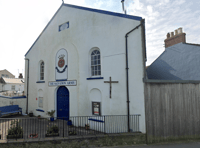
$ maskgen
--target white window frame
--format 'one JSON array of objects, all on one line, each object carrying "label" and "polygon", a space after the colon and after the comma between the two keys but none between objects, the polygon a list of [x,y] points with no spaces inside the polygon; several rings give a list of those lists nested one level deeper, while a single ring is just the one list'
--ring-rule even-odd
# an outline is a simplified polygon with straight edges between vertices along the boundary
[{"label": "white window frame", "polygon": [[[44,90],[40,89],[38,91],[38,101],[37,99],[38,103],[38,108],[43,109],[44,107],[44,98],[43,94],[44,96],[43,91]],[[40,102],[41,100],[39,99],[42,99],[42,102]],[[39,104],[42,103],[42,105]]]},{"label": "white window frame", "polygon": [[93,49],[90,53],[90,76],[93,77],[99,77],[102,75],[101,66],[102,68],[101,54],[100,50],[97,48],[93,48]]},{"label": "white window frame", "polygon": [[[44,68],[45,64],[44,61],[41,61],[39,65],[39,80],[44,81]],[[43,65],[42,66],[42,64],[43,64]]]},{"label": "white window frame", "polygon": [[[11,85],[11,90],[14,91],[15,91],[15,85]],[[14,89],[13,90],[13,88],[14,88]]]},{"label": "white window frame", "polygon": [[[43,100],[44,100],[42,96],[41,98],[39,95],[38,100],[38,106],[39,108],[43,108]],[[40,103],[42,104],[40,107]],[[40,102],[41,100],[42,102]]]}]

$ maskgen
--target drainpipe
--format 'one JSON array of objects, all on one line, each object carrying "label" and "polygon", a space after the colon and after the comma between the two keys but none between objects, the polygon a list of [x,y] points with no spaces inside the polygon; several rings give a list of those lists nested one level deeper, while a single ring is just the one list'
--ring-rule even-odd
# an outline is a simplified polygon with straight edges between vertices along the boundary
[{"label": "drainpipe", "polygon": [[27,95],[26,98],[27,96],[26,109],[26,114],[28,114],[28,102],[29,88],[29,59],[27,58],[24,59],[27,60],[28,60],[28,66],[27,79]]},{"label": "drainpipe", "polygon": [[132,32],[137,29],[142,25],[143,25],[143,20],[141,20],[141,23],[137,26],[127,33],[126,32],[125,38],[125,42],[126,56],[126,82],[127,96],[127,109],[128,123],[128,132],[130,132],[130,124],[129,121],[130,111],[129,107],[130,109],[129,105],[130,107],[129,94],[129,76],[128,69],[129,71],[128,62],[128,35]]}]

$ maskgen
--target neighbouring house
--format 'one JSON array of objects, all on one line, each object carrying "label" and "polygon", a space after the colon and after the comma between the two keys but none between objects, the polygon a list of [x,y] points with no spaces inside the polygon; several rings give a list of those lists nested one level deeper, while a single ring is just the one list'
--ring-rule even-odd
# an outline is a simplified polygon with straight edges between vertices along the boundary
[{"label": "neighbouring house", "polygon": [[21,94],[24,90],[24,79],[15,78],[11,78],[1,77],[0,80],[0,92],[4,92],[4,94],[8,95],[13,96],[14,93],[21,92]]},{"label": "neighbouring house", "polygon": [[28,104],[28,112],[33,111],[34,115],[40,115],[44,117],[48,117],[46,111],[55,110],[55,117],[61,117],[69,120],[71,116],[90,116],[95,118],[104,115],[125,115],[128,119],[123,119],[125,128],[130,118],[126,115],[140,114],[139,126],[141,132],[145,132],[144,86],[143,79],[145,76],[145,64],[146,60],[145,37],[145,22],[141,17],[100,10],[72,5],[63,3],[37,39],[25,55],[25,92]]},{"label": "neighbouring house", "polygon": [[15,76],[7,70],[5,68],[4,70],[0,70],[0,77],[13,78],[15,78]]},{"label": "neighbouring house", "polygon": [[[15,105],[20,105],[18,106],[22,108],[22,113],[25,113],[26,111],[26,97],[24,95],[24,81],[23,76],[20,72],[19,77],[19,78],[12,77],[14,78],[3,77],[0,77],[0,107],[4,106]],[[4,71],[5,76],[7,75],[10,73],[5,73]]]},{"label": "neighbouring house", "polygon": [[167,38],[165,40],[165,50],[147,69],[147,75],[148,79],[170,80],[200,80],[200,70],[199,66],[200,60],[200,44],[198,44],[186,43],[186,33],[183,32],[181,27],[180,29],[175,30],[175,34],[172,32],[167,34]]}]

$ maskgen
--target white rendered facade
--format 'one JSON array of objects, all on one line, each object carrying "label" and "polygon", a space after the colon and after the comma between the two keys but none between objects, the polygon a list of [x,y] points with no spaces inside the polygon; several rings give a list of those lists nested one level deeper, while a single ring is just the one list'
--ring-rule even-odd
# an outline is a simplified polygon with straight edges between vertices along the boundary
[{"label": "white rendered facade", "polygon": [[[126,18],[121,14],[122,17],[116,16],[114,13],[110,14],[101,13],[105,11],[96,12],[97,10],[63,4],[52,19],[25,56],[26,60],[25,66],[26,72],[25,79],[25,92],[28,97],[28,111],[32,111],[36,115],[40,115],[46,117],[46,112],[52,110],[56,110],[55,116],[57,116],[57,91],[61,85],[59,86],[49,86],[49,82],[56,82],[56,56],[59,50],[66,50],[67,56],[66,63],[67,61],[67,75],[62,77],[66,77],[67,81],[75,81],[77,85],[65,86],[69,92],[69,116],[92,116],[92,102],[101,102],[101,115],[127,115],[127,100],[126,77],[126,63],[125,40],[125,34],[137,26],[141,24],[141,18],[134,19]],[[130,114],[140,114],[140,131],[145,132],[144,84],[143,81],[145,63],[144,65],[145,52],[143,31],[141,26],[132,32],[128,37],[129,88],[130,110]],[[101,71],[100,75],[92,75],[91,64],[91,53],[95,50],[100,51]],[[42,60],[44,63],[44,80],[40,80],[40,64]],[[111,99],[110,96],[110,84],[103,81],[109,81],[110,76],[113,81],[118,81],[118,83],[112,83],[111,94]],[[63,24],[67,24],[70,25],[61,31],[59,26]],[[41,108],[39,104],[39,98],[42,98],[43,107]],[[35,110],[38,109],[45,111],[43,112],[39,112]],[[27,83],[28,85],[28,95],[27,92]]]}]

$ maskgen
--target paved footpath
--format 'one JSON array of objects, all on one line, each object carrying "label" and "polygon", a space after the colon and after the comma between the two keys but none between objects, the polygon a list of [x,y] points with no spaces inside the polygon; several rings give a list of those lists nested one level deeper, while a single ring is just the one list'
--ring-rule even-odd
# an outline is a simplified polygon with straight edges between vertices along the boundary
[{"label": "paved footpath", "polygon": [[192,143],[184,143],[170,144],[164,144],[160,145],[162,144],[158,145],[160,144],[156,145],[147,145],[133,146],[123,146],[109,147],[102,147],[105,148],[200,148],[200,142],[194,142]]}]

